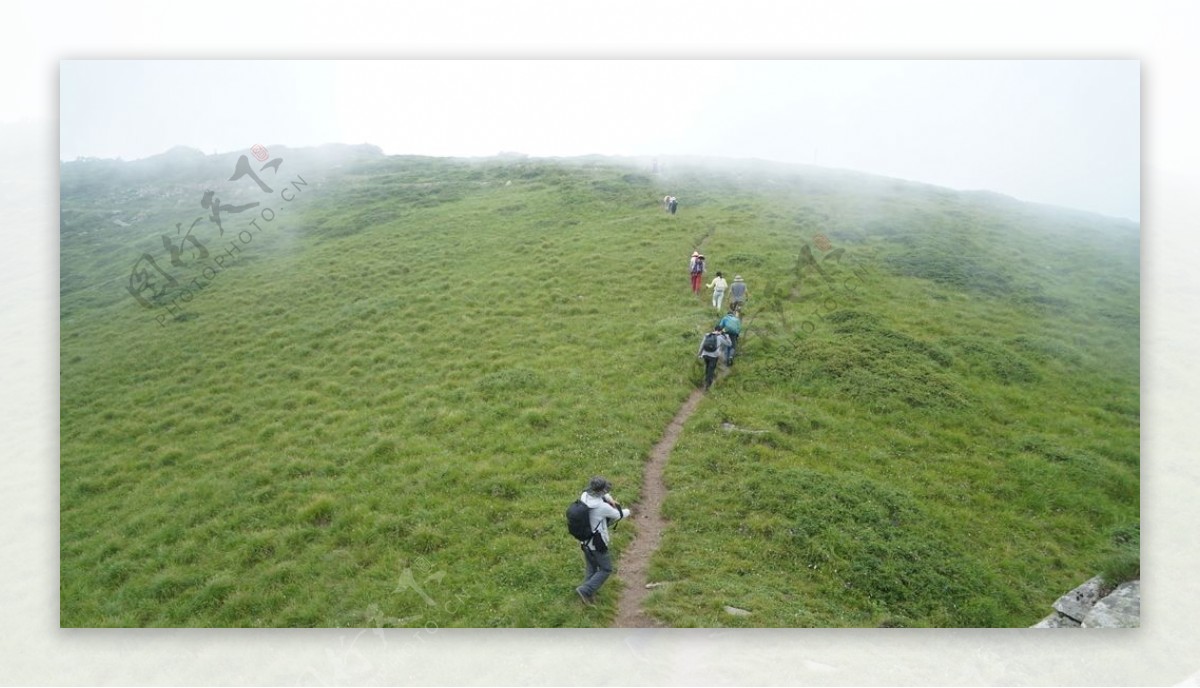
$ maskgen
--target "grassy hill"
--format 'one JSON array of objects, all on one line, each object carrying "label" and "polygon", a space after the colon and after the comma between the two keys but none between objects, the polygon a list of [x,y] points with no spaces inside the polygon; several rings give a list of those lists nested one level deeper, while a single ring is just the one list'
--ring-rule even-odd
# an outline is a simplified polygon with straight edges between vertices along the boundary
[{"label": "grassy hill", "polygon": [[[611,620],[620,581],[609,582],[596,609],[583,611],[573,592],[582,566],[561,514],[593,473],[609,476],[621,501],[636,503],[645,455],[702,375],[694,349],[718,313],[687,289],[686,258],[700,247],[713,270],[744,275],[751,293],[740,361],[693,415],[667,467],[669,529],[652,565],[651,615],[677,626],[1028,626],[1061,594],[1102,569],[1113,579],[1137,574],[1139,231],[1134,223],[865,175],[753,161],[666,160],[659,175],[634,161],[601,158],[456,160],[386,156],[369,147],[270,148],[279,168],[231,181],[237,155],[207,156],[180,148],[146,162],[80,161],[61,167],[61,624],[67,626],[604,626]],[[209,189],[229,207],[219,229],[199,201]],[[657,201],[670,192],[681,199],[678,216],[664,214]],[[750,618],[723,615],[725,604],[750,609]],[[629,537],[617,530],[616,555]]]}]

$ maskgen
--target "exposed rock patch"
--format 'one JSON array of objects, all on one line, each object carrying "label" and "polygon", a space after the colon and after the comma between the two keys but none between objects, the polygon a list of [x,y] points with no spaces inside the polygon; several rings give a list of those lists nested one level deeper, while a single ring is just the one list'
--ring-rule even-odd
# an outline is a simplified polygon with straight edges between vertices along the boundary
[{"label": "exposed rock patch", "polygon": [[1140,626],[1140,581],[1125,582],[1104,596],[1104,581],[1096,576],[1060,598],[1052,605],[1055,611],[1032,628],[1135,628]]},{"label": "exposed rock patch", "polygon": [[1101,597],[1101,593],[1103,586],[1103,580],[1098,577],[1094,577],[1075,589],[1059,598],[1052,606],[1058,612],[1081,623],[1085,615]]},{"label": "exposed rock patch", "polygon": [[1140,581],[1131,581],[1120,586],[1110,594],[1096,603],[1082,621],[1082,628],[1135,628],[1140,626]]}]

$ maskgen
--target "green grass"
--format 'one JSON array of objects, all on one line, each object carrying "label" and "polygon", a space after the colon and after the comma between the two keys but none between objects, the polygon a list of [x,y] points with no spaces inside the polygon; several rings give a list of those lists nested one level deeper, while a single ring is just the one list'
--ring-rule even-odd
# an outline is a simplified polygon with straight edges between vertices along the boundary
[{"label": "green grass", "polygon": [[[331,157],[287,150],[280,178],[302,175],[309,185],[222,271],[162,326],[125,291],[130,265],[144,251],[162,254],[160,235],[194,219],[190,193],[223,179],[224,159],[161,180],[163,172],[66,164],[63,171],[61,358],[61,624],[65,626],[604,626],[611,620],[621,581],[609,582],[596,609],[582,611],[572,591],[582,566],[561,514],[593,473],[610,477],[622,502],[636,503],[645,455],[701,376],[694,348],[717,313],[687,292],[686,257],[700,245],[713,271],[744,274],[752,290],[740,361],[690,420],[667,468],[669,529],[652,565],[651,615],[677,626],[1028,626],[1062,593],[1102,570],[1112,578],[1137,575],[1138,471],[1138,275],[1136,226],[877,178],[761,164],[718,171],[680,161],[664,179],[603,159],[459,161],[381,156],[359,149]],[[808,249],[821,271],[800,256],[821,232],[841,253]],[[680,215],[668,217],[656,203],[668,190],[681,198]],[[723,615],[725,603],[752,610],[750,618]],[[197,227],[216,252],[216,228]],[[630,535],[617,531],[616,555]]]}]

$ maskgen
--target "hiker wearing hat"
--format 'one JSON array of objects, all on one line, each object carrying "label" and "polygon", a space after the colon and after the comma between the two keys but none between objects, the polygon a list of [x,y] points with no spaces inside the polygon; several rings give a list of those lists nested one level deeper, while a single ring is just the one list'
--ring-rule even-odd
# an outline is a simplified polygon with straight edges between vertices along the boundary
[{"label": "hiker wearing hat", "polygon": [[697,356],[705,363],[705,374],[704,388],[707,392],[714,380],[717,366],[723,351],[727,351],[731,344],[730,339],[720,327],[716,327],[711,331],[703,336]]},{"label": "hiker wearing hat", "polygon": [[693,294],[699,294],[703,281],[704,265],[705,257],[697,252],[693,252],[690,264],[691,285]]},{"label": "hiker wearing hat", "polygon": [[719,311],[728,285],[721,272],[717,271],[715,278],[705,287],[713,289],[712,301],[713,307]]},{"label": "hiker wearing hat", "polygon": [[585,604],[592,605],[597,592],[614,570],[608,547],[610,540],[608,526],[631,515],[630,510],[623,507],[610,496],[611,484],[605,478],[597,476],[592,478],[580,499],[589,509],[589,521],[593,537],[582,545],[585,564],[585,578],[583,584],[576,588],[577,593]]},{"label": "hiker wearing hat", "polygon": [[746,301],[747,297],[747,287],[741,275],[736,275],[730,289],[730,294],[731,300],[730,309],[734,312],[740,312]]},{"label": "hiker wearing hat", "polygon": [[671,215],[675,215],[677,208],[677,200],[675,196],[670,196],[668,203],[668,209]]}]

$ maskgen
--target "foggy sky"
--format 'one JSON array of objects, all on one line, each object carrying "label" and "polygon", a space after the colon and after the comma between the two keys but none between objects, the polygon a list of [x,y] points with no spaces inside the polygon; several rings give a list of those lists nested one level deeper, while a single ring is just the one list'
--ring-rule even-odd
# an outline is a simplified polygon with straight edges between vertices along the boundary
[{"label": "foggy sky", "polygon": [[247,149],[256,143],[304,146],[333,142],[377,144],[388,154],[486,156],[509,150],[536,156],[685,154],[774,160],[856,170],[961,189],[987,189],[1020,198],[1138,220],[1140,208],[1140,70],[1137,60],[1097,61],[293,61],[62,61],[60,77],[60,158],[69,161],[79,156],[141,158],[184,144],[208,153]]}]

